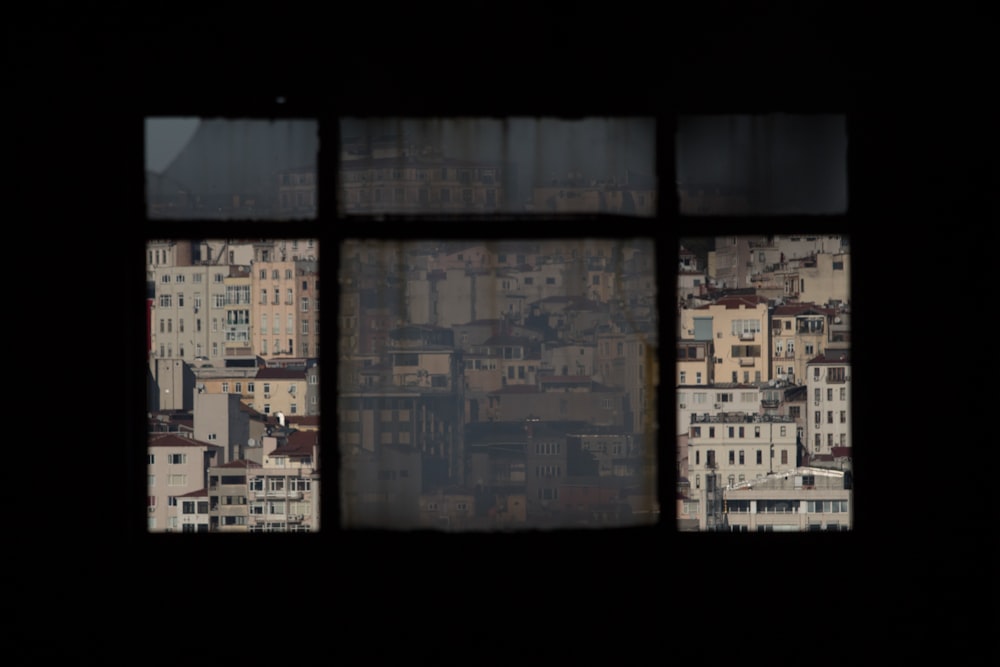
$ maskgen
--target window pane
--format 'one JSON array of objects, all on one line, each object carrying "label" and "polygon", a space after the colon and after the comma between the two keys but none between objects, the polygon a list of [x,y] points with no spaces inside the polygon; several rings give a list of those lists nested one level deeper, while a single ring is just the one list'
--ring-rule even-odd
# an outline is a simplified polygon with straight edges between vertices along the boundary
[{"label": "window pane", "polygon": [[577,120],[514,117],[505,119],[481,118],[419,120],[399,118],[364,119],[346,118],[341,120],[341,157],[339,183],[341,212],[349,214],[574,213],[605,213],[649,217],[656,214],[657,195],[655,175],[655,121],[644,118],[588,118]]},{"label": "window pane", "polygon": [[275,121],[153,117],[146,119],[145,134],[147,213],[151,219],[255,219],[272,220],[313,219],[317,212],[316,173],[318,142],[318,123],[313,120],[279,120]]},{"label": "window pane", "polygon": [[[599,527],[651,524],[657,522],[656,451],[657,310],[654,242],[647,239],[491,241],[345,241],[341,247],[341,277],[337,441],[341,446],[341,518],[344,528],[436,528],[451,531]],[[529,276],[554,278],[550,287],[545,280],[524,281]],[[592,272],[610,280],[580,280]]]},{"label": "window pane", "polygon": [[676,167],[681,213],[688,215],[796,214],[844,214],[847,208],[847,153],[846,120],[843,115],[804,115],[768,114],[764,115],[711,115],[681,116],[678,120],[676,140]]},{"label": "window pane", "polygon": [[[685,388],[682,379],[701,371],[708,379],[710,402],[678,401],[676,438],[679,444],[678,525],[680,530],[701,531],[727,529],[803,530],[808,519],[794,512],[758,520],[757,513],[773,514],[777,502],[800,502],[799,508],[826,501],[835,493],[837,503],[850,501],[852,468],[850,331],[851,327],[850,243],[845,235],[786,234],[680,238],[677,291],[679,328],[675,361],[678,392]],[[730,507],[745,501],[757,502],[757,511],[734,518]],[[733,376],[750,371],[760,375],[760,381],[737,383]],[[734,457],[749,440],[753,442],[755,455]],[[691,348],[706,350],[705,356],[687,354]],[[729,456],[710,456],[721,447]]]}]

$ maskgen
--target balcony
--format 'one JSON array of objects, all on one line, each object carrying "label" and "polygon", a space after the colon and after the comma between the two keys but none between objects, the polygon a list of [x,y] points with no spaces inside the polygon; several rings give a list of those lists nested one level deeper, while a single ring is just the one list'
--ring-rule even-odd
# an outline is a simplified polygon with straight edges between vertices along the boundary
[{"label": "balcony", "polygon": [[278,499],[301,500],[304,494],[300,491],[268,490],[269,491],[260,490],[256,490],[254,493],[254,499]]},{"label": "balcony", "polygon": [[756,365],[756,358],[739,358],[739,367],[752,367]]},{"label": "balcony", "polygon": [[744,341],[753,341],[755,338],[755,332],[742,332],[738,334],[739,340]]},{"label": "balcony", "polygon": [[773,409],[778,407],[780,402],[778,399],[762,399],[761,404],[762,408],[769,409]]},{"label": "balcony", "polygon": [[304,515],[300,514],[288,514],[287,517],[287,523],[301,523],[304,519]]}]

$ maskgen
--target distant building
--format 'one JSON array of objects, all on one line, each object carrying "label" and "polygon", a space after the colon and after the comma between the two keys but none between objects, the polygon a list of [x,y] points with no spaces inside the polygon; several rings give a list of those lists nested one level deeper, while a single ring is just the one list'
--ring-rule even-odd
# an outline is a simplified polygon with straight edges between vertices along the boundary
[{"label": "distant building", "polygon": [[688,478],[692,481],[690,496],[692,502],[696,502],[700,530],[714,530],[719,526],[722,491],[724,487],[765,476],[770,473],[796,467],[796,427],[791,417],[734,413],[721,413],[707,416],[693,415],[688,432]]},{"label": "distant building", "polygon": [[719,529],[737,532],[843,531],[852,529],[853,506],[850,473],[813,467],[794,467],[775,474],[727,487],[723,493],[723,520]]},{"label": "distant building", "polygon": [[849,353],[845,351],[827,355],[819,355],[809,360],[806,365],[807,400],[806,408],[810,417],[806,422],[808,449],[811,455],[832,454],[835,447],[852,449],[851,430],[852,426],[851,411],[851,366]]},{"label": "distant building", "polygon": [[454,159],[443,156],[440,151],[426,146],[403,145],[395,141],[352,142],[348,139],[341,154],[339,185],[343,213],[386,214],[441,213],[447,214],[468,213],[493,213],[502,211],[506,208],[505,169],[499,162]]},{"label": "distant building", "polygon": [[182,522],[177,512],[179,497],[204,490],[206,486],[206,472],[209,467],[222,461],[225,448],[210,443],[199,441],[178,432],[170,433],[154,433],[150,434],[147,445],[147,527],[150,532],[208,531],[207,497],[191,502],[204,502],[206,511],[197,513],[204,521],[195,521],[193,514],[188,516],[188,521]]}]

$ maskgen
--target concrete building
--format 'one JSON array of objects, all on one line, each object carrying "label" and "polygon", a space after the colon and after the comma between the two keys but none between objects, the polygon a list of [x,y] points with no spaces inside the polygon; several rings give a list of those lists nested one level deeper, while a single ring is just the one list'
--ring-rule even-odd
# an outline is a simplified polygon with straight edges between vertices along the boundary
[{"label": "concrete building", "polygon": [[724,412],[714,415],[694,415],[689,427],[688,446],[688,477],[691,481],[690,502],[696,502],[700,530],[714,530],[720,525],[721,515],[722,488],[762,477],[770,473],[795,468],[797,451],[795,426],[791,417]]},{"label": "concrete building", "polygon": [[834,356],[817,355],[806,364],[807,406],[809,417],[806,421],[806,440],[809,453],[814,456],[832,454],[835,447],[852,449],[851,388],[851,371],[850,354],[846,350]]},{"label": "concrete building", "polygon": [[167,266],[161,265],[153,268],[153,299],[150,315],[152,342],[151,359],[179,359],[189,364],[203,357],[210,363],[221,365],[226,347],[226,278],[240,271],[238,267],[202,265],[183,265]]},{"label": "concrete building", "polygon": [[794,467],[764,477],[729,486],[723,490],[723,520],[720,529],[738,532],[844,531],[852,529],[853,504],[850,473],[813,467]]},{"label": "concrete building", "polygon": [[772,372],[775,379],[801,384],[805,383],[806,362],[826,351],[830,334],[830,327],[836,316],[834,309],[821,307],[814,304],[786,304],[773,307],[771,315]]},{"label": "concrete building", "polygon": [[207,489],[209,502],[208,519],[210,532],[249,532],[249,512],[250,504],[249,475],[251,470],[261,467],[259,463],[242,459],[238,459],[219,466],[209,467]]},{"label": "concrete building", "polygon": [[724,412],[730,412],[751,415],[760,413],[762,405],[760,386],[753,384],[729,383],[715,383],[707,386],[697,385],[680,385],[675,389],[678,403],[677,428],[679,433],[687,433],[694,416],[717,415]]},{"label": "concrete building", "polygon": [[319,395],[319,365],[308,361],[306,366],[294,366],[286,368],[277,368],[267,367],[258,369],[252,383],[247,385],[251,400],[250,406],[265,415],[274,415],[280,413],[290,416],[305,415],[319,415],[321,411]]},{"label": "concrete building", "polygon": [[254,353],[266,359],[285,356],[319,357],[319,278],[317,261],[303,260],[276,261],[273,257],[275,251],[270,244],[262,244],[256,251],[257,257],[250,271],[253,305],[251,335]]},{"label": "concrete building", "polygon": [[[159,433],[150,433],[147,445],[147,506],[148,514],[147,527],[150,532],[178,532],[192,529],[183,527],[174,509],[180,496],[205,489],[208,468],[223,461],[224,447],[195,439],[179,432]],[[204,531],[208,529],[208,515],[207,510],[204,514]],[[187,521],[193,525],[201,522]]]},{"label": "concrete building", "polygon": [[243,410],[239,394],[211,394],[197,391],[194,395],[194,438],[222,448],[222,457],[215,464],[220,465],[242,457],[250,437],[250,421],[249,414]]},{"label": "concrete building", "polygon": [[248,465],[246,471],[249,504],[249,532],[315,532],[320,530],[321,504],[321,489],[319,435],[316,431],[311,432],[280,429],[272,435],[265,436],[261,444],[264,455],[262,466]]}]

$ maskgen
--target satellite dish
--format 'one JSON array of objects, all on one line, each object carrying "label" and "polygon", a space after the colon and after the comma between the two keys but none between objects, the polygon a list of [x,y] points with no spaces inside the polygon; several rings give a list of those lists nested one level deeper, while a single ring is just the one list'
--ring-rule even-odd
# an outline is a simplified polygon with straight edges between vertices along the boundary
[{"label": "satellite dish", "polygon": [[255,439],[254,438],[250,438],[247,442],[247,446],[250,447],[255,447],[257,443]]}]

